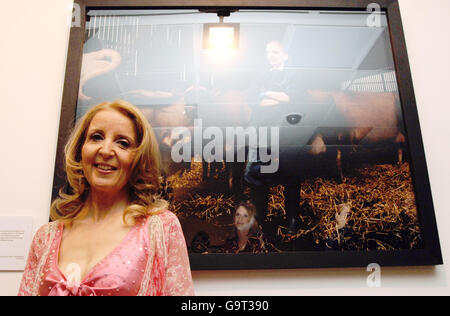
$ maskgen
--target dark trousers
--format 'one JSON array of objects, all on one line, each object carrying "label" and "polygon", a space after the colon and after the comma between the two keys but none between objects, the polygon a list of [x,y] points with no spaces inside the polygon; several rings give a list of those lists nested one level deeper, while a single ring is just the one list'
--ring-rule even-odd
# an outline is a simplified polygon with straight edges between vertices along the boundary
[{"label": "dark trousers", "polygon": [[[289,179],[288,181],[284,181],[280,183],[284,186],[285,204],[286,216],[288,220],[299,215],[299,212],[301,180],[297,178],[293,179]],[[265,221],[268,208],[269,194],[269,186],[265,185],[266,186],[251,186],[251,198],[256,208],[258,222],[263,226]]]}]

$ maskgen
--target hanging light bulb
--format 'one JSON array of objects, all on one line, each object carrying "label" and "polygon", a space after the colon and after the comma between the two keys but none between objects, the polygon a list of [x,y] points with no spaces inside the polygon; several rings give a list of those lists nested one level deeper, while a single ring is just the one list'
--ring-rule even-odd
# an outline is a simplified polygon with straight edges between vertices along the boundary
[{"label": "hanging light bulb", "polygon": [[240,25],[237,23],[224,23],[223,19],[225,16],[229,16],[231,13],[230,11],[220,10],[217,13],[219,17],[220,21],[219,23],[210,23],[204,24],[203,39],[203,49],[239,49],[239,35]]},{"label": "hanging light bulb", "polygon": [[207,48],[214,49],[221,49],[234,48],[234,28],[230,27],[218,26],[214,26],[216,27],[211,27],[209,30],[209,47]]}]

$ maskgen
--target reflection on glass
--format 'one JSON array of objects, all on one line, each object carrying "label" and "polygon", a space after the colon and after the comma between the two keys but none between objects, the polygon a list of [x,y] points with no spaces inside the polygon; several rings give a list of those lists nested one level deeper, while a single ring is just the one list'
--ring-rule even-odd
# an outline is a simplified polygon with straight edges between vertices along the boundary
[{"label": "reflection on glass", "polygon": [[[221,252],[233,220],[230,215],[239,201],[250,200],[255,206],[257,219],[272,249],[294,251],[317,249],[328,250],[408,249],[418,247],[421,241],[409,168],[401,110],[386,18],[382,13],[377,28],[367,24],[367,13],[356,12],[256,11],[241,10],[233,13],[227,22],[239,24],[239,49],[231,51],[203,49],[204,24],[217,22],[217,15],[191,10],[169,11],[91,11],[87,29],[77,113],[78,118],[93,105],[106,100],[123,99],[141,108],[155,129],[165,164],[164,194],[172,203],[173,210],[180,217],[188,242],[199,232],[208,236],[208,247],[199,247],[203,252]],[[216,44],[220,46],[232,41],[232,33],[225,33],[226,40],[216,38]],[[174,163],[174,154],[187,157],[184,162]],[[276,167],[270,172],[261,172],[267,166]],[[340,212],[341,208],[346,210],[344,224]]]}]

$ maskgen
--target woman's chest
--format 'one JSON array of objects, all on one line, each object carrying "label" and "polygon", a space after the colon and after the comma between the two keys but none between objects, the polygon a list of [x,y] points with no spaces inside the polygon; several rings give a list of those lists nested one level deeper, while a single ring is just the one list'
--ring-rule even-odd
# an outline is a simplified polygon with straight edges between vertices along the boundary
[{"label": "woman's chest", "polygon": [[[98,264],[109,256],[120,256],[127,252],[127,242],[135,243],[139,241],[131,235],[131,229],[128,227],[118,227],[120,226],[102,229],[91,229],[86,227],[64,231],[60,243],[57,260],[59,268],[66,276],[70,275],[74,278],[80,281],[84,279],[89,272]],[[128,239],[131,237],[133,240]]]},{"label": "woman's chest", "polygon": [[76,234],[67,234],[64,240],[62,231],[55,236],[50,253],[43,270],[42,281],[40,288],[40,295],[136,295],[140,288],[145,272],[152,270],[147,267],[151,261],[147,259],[152,252],[148,245],[148,241],[145,237],[143,230],[136,226],[124,234],[123,238],[117,242],[122,236],[108,239],[89,234],[83,236]]}]

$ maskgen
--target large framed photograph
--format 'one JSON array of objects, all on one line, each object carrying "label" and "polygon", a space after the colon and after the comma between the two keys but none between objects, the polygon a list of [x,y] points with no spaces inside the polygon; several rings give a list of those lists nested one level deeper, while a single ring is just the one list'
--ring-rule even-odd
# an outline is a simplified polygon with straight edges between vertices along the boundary
[{"label": "large framed photograph", "polygon": [[148,119],[155,132],[163,161],[161,196],[170,202],[170,210],[176,214],[182,225],[193,269],[259,269],[337,267],[365,267],[374,262],[381,266],[442,265],[442,259],[414,94],[397,0],[367,1],[328,0],[242,1],[193,1],[109,0],[76,0],[71,32],[60,124],[54,183],[54,197],[64,184],[63,147],[74,124],[85,112],[98,103],[120,99],[138,106]]}]

